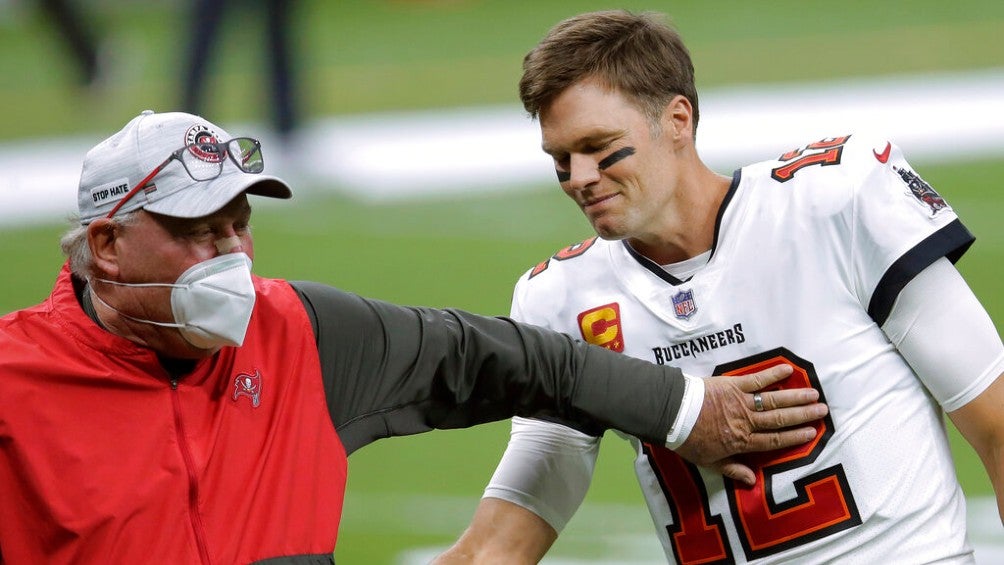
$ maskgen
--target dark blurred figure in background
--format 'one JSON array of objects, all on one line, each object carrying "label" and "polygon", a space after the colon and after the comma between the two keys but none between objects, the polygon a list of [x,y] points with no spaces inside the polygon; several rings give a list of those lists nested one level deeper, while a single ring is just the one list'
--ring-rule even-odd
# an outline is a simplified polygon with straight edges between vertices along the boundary
[{"label": "dark blurred figure in background", "polygon": [[72,0],[39,0],[38,4],[42,15],[55,27],[55,35],[61,40],[69,54],[79,83],[85,87],[91,87],[98,82],[100,75],[98,48],[94,33],[78,3]]},{"label": "dark blurred figure in background", "polygon": [[[249,12],[258,12],[264,21],[267,38],[266,48],[271,84],[272,112],[273,126],[283,142],[287,142],[298,123],[296,103],[294,60],[290,38],[291,15],[297,0],[193,0],[192,5],[190,37],[184,63],[182,85],[182,110],[199,115],[205,110],[205,81],[211,52],[216,47],[220,25],[226,12],[237,14]],[[246,65],[245,59],[225,63]]]}]

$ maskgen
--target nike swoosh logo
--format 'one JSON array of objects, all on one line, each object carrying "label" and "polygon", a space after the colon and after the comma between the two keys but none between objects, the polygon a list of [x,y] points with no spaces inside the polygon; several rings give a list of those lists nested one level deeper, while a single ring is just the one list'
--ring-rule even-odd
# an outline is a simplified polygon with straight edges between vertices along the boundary
[{"label": "nike swoosh logo", "polygon": [[873,153],[876,159],[881,163],[885,164],[888,160],[890,155],[891,149],[891,143],[888,141],[886,146],[882,153],[879,153],[873,149]]}]

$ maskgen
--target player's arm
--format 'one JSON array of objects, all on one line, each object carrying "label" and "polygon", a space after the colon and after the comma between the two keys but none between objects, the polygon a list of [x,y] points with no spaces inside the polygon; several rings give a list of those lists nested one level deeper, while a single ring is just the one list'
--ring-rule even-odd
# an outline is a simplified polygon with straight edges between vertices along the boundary
[{"label": "player's arm", "polygon": [[995,490],[1000,514],[1004,523],[1004,418],[1000,417],[1004,402],[1004,346],[990,318],[961,276],[947,259],[942,258],[923,270],[901,291],[883,329],[934,396],[944,408],[953,422],[981,458]]},{"label": "player's arm", "polygon": [[538,563],[551,546],[583,500],[588,489],[598,453],[599,439],[555,423],[517,417],[513,419],[510,441],[469,526],[454,545],[434,562],[440,565],[456,563]]},{"label": "player's arm", "polygon": [[1004,407],[1004,374],[1000,374],[985,391],[961,408],[949,413],[949,417],[979,456],[988,474],[996,496],[1000,518],[1004,525],[1004,420],[1001,416],[1001,412]]},{"label": "player's arm", "polygon": [[452,547],[431,562],[436,565],[488,565],[502,563],[517,565],[539,563],[559,535],[547,522],[532,512],[516,504],[500,499],[485,497],[480,502],[470,525]]}]

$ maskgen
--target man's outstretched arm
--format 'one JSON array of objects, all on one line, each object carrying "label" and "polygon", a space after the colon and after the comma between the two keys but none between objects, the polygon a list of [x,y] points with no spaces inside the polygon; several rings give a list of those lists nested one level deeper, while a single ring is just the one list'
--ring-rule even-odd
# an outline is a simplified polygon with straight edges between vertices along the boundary
[{"label": "man's outstretched arm", "polygon": [[[462,563],[538,563],[557,539],[558,533],[585,496],[595,456],[582,455],[588,448],[585,444],[565,449],[575,439],[555,434],[554,439],[529,435],[532,445],[519,445],[512,440],[492,481],[495,492],[506,491],[505,482],[511,482],[511,489],[538,501],[552,513],[550,523],[533,510],[489,494],[480,501],[471,523],[455,544],[433,562],[439,565]],[[743,377],[716,377],[705,379],[705,393],[699,416],[689,436],[675,451],[693,462],[714,467],[738,480],[752,482],[753,471],[730,458],[738,453],[771,450],[805,443],[815,436],[814,428],[802,425],[822,417],[827,413],[825,405],[817,404],[818,393],[811,389],[796,389],[761,393],[765,411],[755,411],[752,393],[787,377],[791,372],[790,366],[782,365]]]}]

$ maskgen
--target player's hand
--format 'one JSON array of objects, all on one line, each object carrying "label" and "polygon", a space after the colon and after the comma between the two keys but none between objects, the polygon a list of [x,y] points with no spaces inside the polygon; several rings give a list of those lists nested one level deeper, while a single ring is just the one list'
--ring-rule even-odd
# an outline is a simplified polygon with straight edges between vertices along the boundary
[{"label": "player's hand", "polygon": [[699,417],[687,440],[675,450],[679,455],[696,464],[714,469],[726,476],[749,485],[755,484],[755,475],[752,469],[731,457],[738,453],[766,451],[803,444],[813,439],[816,433],[815,427],[801,425],[820,419],[828,413],[827,405],[818,402],[818,392],[810,388],[780,390],[761,393],[763,411],[755,411],[753,393],[784,379],[792,373],[792,367],[783,364],[749,375],[705,378],[705,397]]}]

